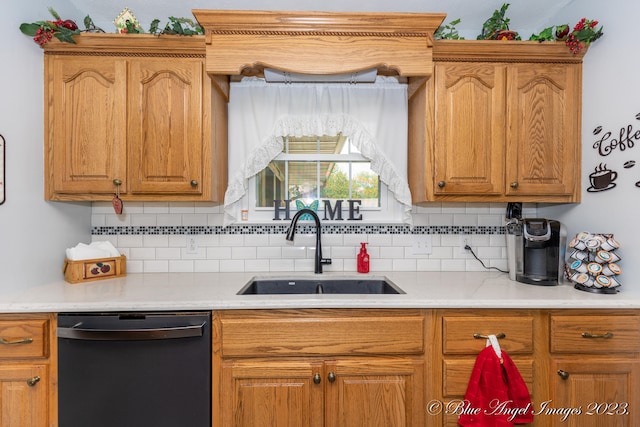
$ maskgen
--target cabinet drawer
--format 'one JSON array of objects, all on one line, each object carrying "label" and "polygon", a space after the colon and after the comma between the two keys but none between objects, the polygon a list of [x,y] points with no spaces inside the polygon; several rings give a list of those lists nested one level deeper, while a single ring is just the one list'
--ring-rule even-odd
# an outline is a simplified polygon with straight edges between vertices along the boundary
[{"label": "cabinet drawer", "polygon": [[424,354],[424,336],[425,316],[420,310],[325,310],[277,310],[220,312],[215,315],[219,318],[222,357],[245,356],[249,357],[272,356],[326,355],[401,354]]},{"label": "cabinet drawer", "polygon": [[486,339],[474,338],[474,334],[480,334],[485,336],[491,334],[497,335],[502,333],[506,336],[499,340],[501,346],[509,355],[516,354],[527,354],[533,352],[533,330],[534,318],[527,316],[514,317],[508,316],[493,316],[487,317],[477,316],[461,317],[445,316],[443,320],[443,354],[476,354],[486,346]]},{"label": "cabinet drawer", "polygon": [[552,315],[550,323],[550,346],[551,352],[558,353],[624,353],[640,351],[640,316],[613,315],[607,316],[602,315],[594,316],[583,315],[579,316],[570,316]]},{"label": "cabinet drawer", "polygon": [[0,320],[0,358],[4,359],[9,358],[30,358],[47,357],[48,353],[48,344],[47,340],[49,323],[47,319],[30,319],[26,320]]},{"label": "cabinet drawer", "polygon": [[[463,397],[466,392],[468,384],[475,361],[475,358],[464,358],[466,359],[443,360],[443,396],[446,398]],[[533,386],[534,371],[533,360],[527,359],[520,360],[513,359],[531,394]]]}]

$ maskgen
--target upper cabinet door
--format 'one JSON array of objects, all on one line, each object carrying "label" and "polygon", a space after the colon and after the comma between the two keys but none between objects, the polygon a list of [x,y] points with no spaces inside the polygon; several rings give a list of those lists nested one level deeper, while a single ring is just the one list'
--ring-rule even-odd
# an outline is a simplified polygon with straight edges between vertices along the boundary
[{"label": "upper cabinet door", "polygon": [[129,108],[129,120],[128,125],[130,184],[129,191],[133,194],[168,194],[172,193],[187,194],[201,194],[203,187],[203,131],[202,127],[203,109],[202,102],[204,65],[202,59],[169,58],[157,59],[144,58],[131,60],[128,104]]},{"label": "upper cabinet door", "polygon": [[110,57],[95,57],[90,61],[82,57],[66,57],[48,56],[46,65],[48,70],[48,82],[45,89],[49,107],[46,111],[47,116],[46,155],[47,197],[53,197],[54,193],[88,194],[113,193],[115,187],[113,181],[117,179],[123,182],[120,191],[126,193],[126,61]]},{"label": "upper cabinet door", "polygon": [[507,99],[509,103],[508,113],[507,158],[507,187],[506,192],[507,196],[532,195],[575,196],[579,201],[579,192],[577,175],[581,165],[580,136],[580,108],[581,104],[580,87],[580,64],[515,64],[509,66]]},{"label": "upper cabinet door", "polygon": [[434,195],[501,195],[504,190],[505,91],[505,66],[500,64],[443,62],[435,65],[435,101],[434,190]]}]

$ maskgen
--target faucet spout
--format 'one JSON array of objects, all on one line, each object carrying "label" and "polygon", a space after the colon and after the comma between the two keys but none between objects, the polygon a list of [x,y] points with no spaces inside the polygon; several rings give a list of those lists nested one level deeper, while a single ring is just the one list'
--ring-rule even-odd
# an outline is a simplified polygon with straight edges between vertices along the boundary
[{"label": "faucet spout", "polygon": [[294,239],[297,222],[302,215],[307,214],[313,218],[316,226],[316,236],[315,259],[315,267],[314,272],[317,274],[322,274],[322,264],[331,264],[331,258],[322,258],[321,235],[321,225],[320,220],[316,212],[307,208],[305,208],[300,210],[295,214],[287,231],[286,236],[286,240],[293,241]]}]

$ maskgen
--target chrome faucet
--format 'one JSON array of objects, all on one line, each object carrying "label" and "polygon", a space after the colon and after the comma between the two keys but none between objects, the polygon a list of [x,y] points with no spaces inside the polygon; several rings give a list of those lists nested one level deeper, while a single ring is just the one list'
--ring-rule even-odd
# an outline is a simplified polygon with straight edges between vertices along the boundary
[{"label": "chrome faucet", "polygon": [[293,241],[295,233],[296,225],[300,217],[305,214],[308,214],[314,218],[316,229],[316,237],[315,260],[315,268],[314,272],[318,274],[322,273],[322,264],[331,264],[331,258],[322,258],[321,237],[321,226],[319,217],[315,212],[305,207],[304,209],[298,210],[292,219],[290,226],[286,234],[286,240]]}]

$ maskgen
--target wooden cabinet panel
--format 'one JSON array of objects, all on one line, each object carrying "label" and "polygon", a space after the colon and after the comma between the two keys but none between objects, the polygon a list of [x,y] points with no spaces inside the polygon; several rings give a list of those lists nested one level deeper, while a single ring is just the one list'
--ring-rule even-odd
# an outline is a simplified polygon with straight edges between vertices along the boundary
[{"label": "wooden cabinet panel", "polygon": [[38,364],[30,365],[0,365],[0,426],[23,427],[49,427],[48,387],[49,381],[48,369],[47,365]]},{"label": "wooden cabinet panel", "polygon": [[130,191],[134,193],[200,193],[202,188],[203,137],[202,128],[202,101],[204,62],[200,59],[185,59],[165,58],[132,61],[130,66],[128,135],[129,143]]},{"label": "wooden cabinet panel", "polygon": [[222,401],[222,425],[242,427],[246,426],[305,427],[323,427],[323,383],[316,384],[312,381],[315,374],[322,375],[322,362],[312,361],[285,361],[251,360],[247,361],[224,362],[222,370],[223,382],[228,388],[220,397]]},{"label": "wooden cabinet panel", "polygon": [[486,345],[486,339],[480,339],[474,338],[474,334],[487,335],[492,334],[497,335],[502,333],[506,336],[499,340],[501,347],[510,354],[527,354],[533,352],[533,330],[534,318],[529,316],[491,316],[483,317],[475,316],[471,317],[465,316],[444,316],[442,320],[443,340],[443,354],[478,354]]},{"label": "wooden cabinet panel", "polygon": [[49,331],[49,321],[46,319],[41,319],[21,320],[17,319],[15,320],[0,320],[0,358],[43,358],[49,355],[48,337]]},{"label": "wooden cabinet panel", "polygon": [[550,322],[550,348],[553,353],[602,353],[606,354],[619,353],[640,352],[640,316],[624,316],[612,314],[610,315],[591,315],[572,316],[552,315]]},{"label": "wooden cabinet panel", "polygon": [[126,192],[126,75],[126,62],[122,59],[107,57],[93,58],[92,62],[82,57],[63,57],[54,55],[46,57],[47,82],[46,89],[49,108],[46,110],[48,134],[45,140],[45,150],[48,160],[45,164],[45,175],[47,179],[47,196],[57,193],[77,194],[114,193],[113,179],[123,180],[121,191]]},{"label": "wooden cabinet panel", "polygon": [[506,194],[510,196],[537,195],[546,194],[573,196],[576,191],[576,184],[580,180],[575,172],[580,170],[581,151],[579,142],[580,136],[580,66],[576,64],[514,64],[509,66],[507,98],[508,102],[507,164],[506,169],[508,182],[518,184],[507,186]]},{"label": "wooden cabinet panel", "polygon": [[434,195],[467,194],[500,195],[504,193],[504,154],[505,124],[506,118],[504,114],[505,66],[487,63],[438,63],[435,67],[435,107],[434,182]]},{"label": "wooden cabinet panel", "polygon": [[582,413],[567,416],[565,421],[562,415],[545,414],[540,416],[551,419],[553,426],[574,427],[630,427],[637,426],[640,421],[636,410],[640,395],[640,361],[617,358],[598,358],[592,357],[579,360],[562,358],[553,359],[552,366],[552,372],[563,372],[566,378],[556,375],[552,379],[552,408],[578,408]]},{"label": "wooden cabinet panel", "polygon": [[336,380],[326,385],[326,426],[339,427],[407,427],[424,425],[425,412],[423,403],[424,389],[423,384],[424,366],[423,362],[407,358],[390,359],[354,358],[354,359],[330,361],[326,362],[327,377],[334,372]]},{"label": "wooden cabinet panel", "polygon": [[240,356],[289,355],[328,355],[342,354],[346,355],[365,354],[420,354],[424,352],[424,334],[425,316],[418,310],[385,310],[385,314],[380,314],[380,310],[358,310],[346,316],[344,310],[303,310],[237,311],[233,314],[227,314],[221,319],[222,329],[221,338],[224,357]]}]

